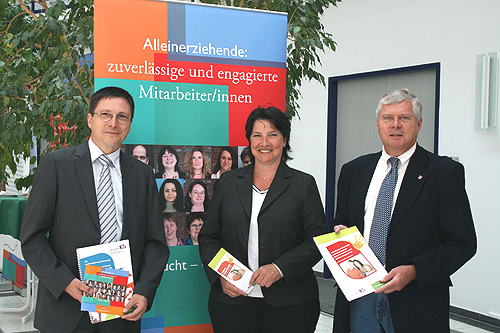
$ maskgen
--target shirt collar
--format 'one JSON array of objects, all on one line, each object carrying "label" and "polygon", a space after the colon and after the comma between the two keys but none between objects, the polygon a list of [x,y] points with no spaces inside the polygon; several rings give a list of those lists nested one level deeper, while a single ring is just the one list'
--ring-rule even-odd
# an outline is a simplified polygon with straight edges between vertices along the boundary
[{"label": "shirt collar", "polygon": [[[409,163],[409,161],[411,157],[414,153],[416,149],[416,142],[410,149],[401,155],[397,157],[400,161],[399,165],[399,169],[405,171]],[[383,148],[382,152],[381,159],[384,163],[387,169],[390,168],[390,164],[388,161],[391,156],[386,152],[384,148]]]},{"label": "shirt collar", "polygon": [[[93,142],[91,138],[88,141],[91,158],[92,164],[100,155],[104,154],[100,148]],[[120,157],[120,149],[117,150],[107,155],[111,161],[114,167],[120,170],[119,155]]]}]

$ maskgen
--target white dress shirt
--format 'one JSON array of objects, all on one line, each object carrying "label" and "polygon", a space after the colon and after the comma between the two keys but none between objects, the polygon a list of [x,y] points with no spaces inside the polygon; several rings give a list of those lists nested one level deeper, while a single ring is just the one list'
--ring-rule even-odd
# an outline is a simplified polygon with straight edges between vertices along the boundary
[{"label": "white dress shirt", "polygon": [[[116,211],[117,223],[117,239],[120,240],[123,228],[123,195],[122,178],[120,164],[120,151],[119,149],[114,152],[107,155],[111,161],[110,168],[110,172],[112,180]],[[100,162],[97,160],[99,156],[103,154],[100,148],[91,140],[88,140],[93,170],[94,182],[96,193],[97,196],[100,175],[102,166]]]},{"label": "white dress shirt", "polygon": [[[250,223],[248,245],[248,264],[250,269],[254,272],[259,268],[259,249],[258,242],[259,244],[258,229],[258,216],[263,203],[267,194],[268,190],[264,191],[260,191],[253,185],[252,194],[252,210],[251,214]],[[264,298],[261,288],[257,283],[252,290],[248,294],[249,297],[253,297]]]},{"label": "white dress shirt", "polygon": [[[372,223],[373,221],[375,207],[380,188],[384,179],[391,169],[391,165],[389,162],[390,155],[383,148],[382,154],[374,171],[368,191],[365,199],[364,214],[364,237],[367,243],[368,242]],[[409,161],[416,149],[416,142],[408,151],[397,157],[400,160],[398,164],[398,177],[393,199],[391,215],[392,215],[405,172],[409,163]]]}]

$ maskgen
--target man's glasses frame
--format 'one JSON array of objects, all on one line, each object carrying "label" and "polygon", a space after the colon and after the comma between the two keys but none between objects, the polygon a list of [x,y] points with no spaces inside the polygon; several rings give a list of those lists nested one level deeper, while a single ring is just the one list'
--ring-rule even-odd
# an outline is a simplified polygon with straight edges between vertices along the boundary
[{"label": "man's glasses frame", "polygon": [[99,113],[95,112],[92,114],[97,115],[99,115],[100,119],[104,122],[109,122],[115,116],[116,116],[117,122],[120,124],[125,125],[130,123],[132,119],[128,116],[124,114],[114,114],[110,112],[101,112]]}]

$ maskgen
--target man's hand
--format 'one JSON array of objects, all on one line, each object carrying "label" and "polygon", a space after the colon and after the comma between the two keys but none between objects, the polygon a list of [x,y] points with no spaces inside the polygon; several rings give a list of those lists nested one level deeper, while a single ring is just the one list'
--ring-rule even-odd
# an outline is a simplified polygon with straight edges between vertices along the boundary
[{"label": "man's hand", "polygon": [[121,317],[123,319],[131,321],[135,321],[139,320],[147,309],[148,302],[146,298],[143,296],[139,294],[133,294],[130,301],[128,302],[126,306],[123,310],[123,313],[128,313],[126,312],[130,311],[134,306],[135,308],[132,313],[127,314]]},{"label": "man's hand", "polygon": [[375,291],[377,293],[384,293],[388,294],[393,292],[402,290],[405,286],[417,277],[415,265],[405,265],[403,266],[399,266],[391,270],[384,278],[379,281],[384,282],[388,282],[386,284]]},{"label": "man's hand", "polygon": [[87,293],[91,293],[92,289],[76,278],[74,278],[70,283],[64,290],[67,293],[75,299],[79,301],[81,303],[83,293],[85,292]]},{"label": "man's hand", "polygon": [[278,269],[273,264],[270,264],[259,267],[253,274],[250,281],[251,286],[255,282],[262,287],[269,288],[272,284],[280,279],[281,275]]},{"label": "man's hand", "polygon": [[223,290],[224,293],[233,298],[240,296],[246,296],[248,295],[241,290],[236,287],[226,280],[224,278],[220,277],[220,279]]},{"label": "man's hand", "polygon": [[337,225],[335,226],[334,227],[334,232],[337,233],[338,233],[342,230],[347,229],[347,227],[343,225]]}]

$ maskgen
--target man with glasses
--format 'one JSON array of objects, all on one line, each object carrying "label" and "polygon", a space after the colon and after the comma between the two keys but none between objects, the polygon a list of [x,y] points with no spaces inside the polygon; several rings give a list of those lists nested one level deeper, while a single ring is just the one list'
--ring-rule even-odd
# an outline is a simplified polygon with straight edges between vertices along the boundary
[{"label": "man with glasses", "polygon": [[131,152],[133,157],[139,160],[144,163],[149,165],[149,156],[148,151],[145,146],[141,145],[135,145],[132,150]]},{"label": "man with glasses", "polygon": [[364,236],[368,245],[389,273],[380,282],[387,283],[373,293],[348,302],[342,293],[338,291],[335,308],[333,332],[372,333],[393,333],[450,332],[449,321],[449,288],[452,284],[450,276],[467,262],[476,252],[477,243],[471,211],[465,187],[464,167],[450,158],[436,155],[418,145],[417,139],[422,123],[422,105],[408,89],[400,89],[385,94],[379,102],[376,111],[376,125],[383,147],[382,151],[359,157],[343,165],[339,176],[336,215],[333,222],[335,233],[347,227],[356,226]]},{"label": "man with glasses", "polygon": [[[121,153],[120,146],[129,133],[134,113],[134,102],[132,96],[125,90],[115,87],[106,87],[96,92],[91,99],[87,118],[92,138],[78,146],[47,153],[35,175],[33,186],[25,213],[20,236],[24,258],[40,280],[34,326],[43,332],[140,332],[140,319],[145,311],[150,309],[169,255],[165,240],[157,190],[152,169],[131,156]],[[133,296],[125,308],[123,318],[91,325],[88,313],[79,310],[83,292],[91,292],[90,288],[80,281],[76,253],[77,248],[117,241],[123,239],[129,239],[135,287]]]}]

